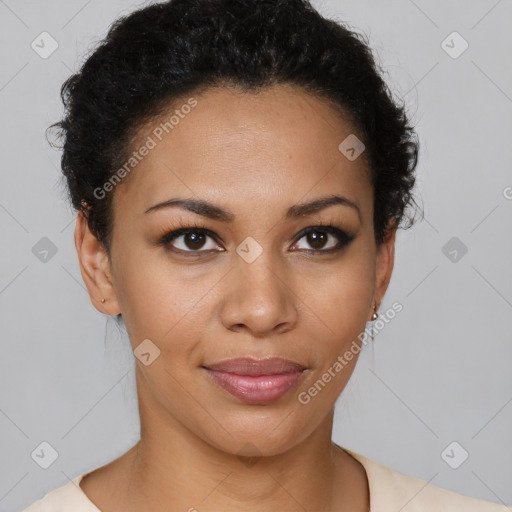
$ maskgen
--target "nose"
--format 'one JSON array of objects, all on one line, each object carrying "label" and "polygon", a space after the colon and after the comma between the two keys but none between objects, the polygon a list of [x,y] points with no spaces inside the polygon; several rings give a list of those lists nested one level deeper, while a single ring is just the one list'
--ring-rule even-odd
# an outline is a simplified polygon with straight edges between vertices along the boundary
[{"label": "nose", "polygon": [[284,266],[271,261],[270,255],[266,257],[265,251],[255,261],[248,263],[239,257],[235,257],[234,266],[226,277],[223,286],[223,296],[220,309],[221,320],[226,329],[237,332],[247,331],[253,337],[268,337],[273,334],[285,332],[294,328],[297,322],[298,315],[297,304],[298,299],[294,288],[293,277],[288,269]]}]

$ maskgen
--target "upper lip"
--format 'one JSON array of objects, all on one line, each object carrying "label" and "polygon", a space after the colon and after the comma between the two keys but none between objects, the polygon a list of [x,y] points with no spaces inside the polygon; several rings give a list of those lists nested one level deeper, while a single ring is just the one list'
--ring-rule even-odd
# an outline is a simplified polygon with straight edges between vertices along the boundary
[{"label": "upper lip", "polygon": [[301,372],[307,368],[302,365],[287,359],[276,357],[262,359],[258,359],[250,357],[239,358],[222,361],[214,364],[205,365],[205,368],[216,371],[220,371],[230,373],[241,375],[250,375],[254,376]]}]

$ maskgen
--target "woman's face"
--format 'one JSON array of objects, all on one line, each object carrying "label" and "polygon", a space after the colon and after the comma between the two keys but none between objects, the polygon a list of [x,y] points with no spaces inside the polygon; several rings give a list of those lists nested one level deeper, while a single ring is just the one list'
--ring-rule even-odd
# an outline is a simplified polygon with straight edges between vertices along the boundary
[{"label": "woman's face", "polygon": [[[112,278],[112,289],[99,292],[110,299],[98,308],[113,315],[121,312],[137,359],[137,381],[143,430],[153,422],[170,423],[229,453],[239,453],[247,442],[255,446],[252,451],[270,456],[288,450],[327,423],[336,400],[347,383],[357,361],[355,343],[371,317],[374,302],[381,302],[392,271],[394,235],[377,250],[373,230],[373,197],[365,153],[351,160],[338,148],[355,130],[326,103],[292,86],[278,86],[255,95],[226,89],[212,89],[195,97],[197,104],[191,109],[175,105],[166,117],[146,127],[133,151],[148,143],[148,135],[156,144],[114,191],[114,225],[109,272]],[[279,357],[297,363],[306,370],[275,377],[241,377],[206,370],[213,365],[236,358],[261,358]],[[161,122],[168,121],[177,108],[179,123],[162,135]],[[347,199],[309,208],[304,205],[335,196]],[[177,204],[164,206],[169,200],[195,201],[190,208]],[[190,232],[163,239],[166,234],[185,227]],[[349,349],[354,357],[336,365]],[[317,227],[310,235],[304,230]]]}]

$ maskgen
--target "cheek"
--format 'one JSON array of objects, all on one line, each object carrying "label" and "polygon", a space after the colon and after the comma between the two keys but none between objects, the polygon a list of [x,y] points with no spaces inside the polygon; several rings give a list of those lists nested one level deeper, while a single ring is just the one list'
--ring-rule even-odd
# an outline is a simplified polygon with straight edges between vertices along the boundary
[{"label": "cheek", "polygon": [[306,309],[310,309],[312,315],[317,317],[316,323],[323,322],[325,332],[329,338],[335,340],[333,344],[338,345],[350,335],[359,335],[359,330],[365,326],[368,316],[374,289],[374,271],[370,258],[354,253],[350,257],[331,267],[325,266],[321,272],[317,272],[316,275],[303,274],[300,285],[301,291],[299,295]]},{"label": "cheek", "polygon": [[[192,267],[171,265],[160,255],[153,255],[141,250],[130,253],[126,252],[126,257],[116,259],[115,288],[127,330],[134,347],[146,338],[152,340],[159,346],[165,346],[165,350],[185,350],[198,336],[200,329],[197,321],[208,300],[208,296],[204,297],[206,291],[213,287],[219,278],[211,276],[194,276]],[[170,342],[177,338],[181,339],[179,344]]]},{"label": "cheek", "polygon": [[372,270],[364,260],[359,259],[356,265],[342,265],[317,279],[314,286],[312,279],[304,279],[304,300],[303,315],[308,315],[303,325],[307,332],[305,338],[310,340],[313,348],[310,355],[314,366],[314,370],[299,391],[297,397],[298,401],[313,418],[321,417],[325,412],[326,407],[332,405],[346,386],[354,370],[360,353],[363,348],[360,335],[364,333],[373,291]]}]

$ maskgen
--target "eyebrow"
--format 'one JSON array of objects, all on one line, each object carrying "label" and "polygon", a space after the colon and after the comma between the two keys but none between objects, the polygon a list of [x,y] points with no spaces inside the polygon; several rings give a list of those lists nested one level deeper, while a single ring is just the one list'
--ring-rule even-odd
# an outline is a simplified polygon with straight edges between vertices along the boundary
[{"label": "eyebrow", "polygon": [[[235,216],[231,211],[224,209],[205,200],[189,199],[173,198],[149,207],[144,213],[160,210],[165,208],[178,207],[211,219],[229,223],[235,221]],[[309,202],[301,203],[292,206],[286,211],[285,220],[293,219],[312,214],[327,208],[333,205],[340,205],[350,207],[356,211],[361,221],[361,212],[357,203],[343,196],[335,195],[318,198]]]}]

